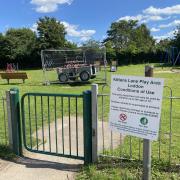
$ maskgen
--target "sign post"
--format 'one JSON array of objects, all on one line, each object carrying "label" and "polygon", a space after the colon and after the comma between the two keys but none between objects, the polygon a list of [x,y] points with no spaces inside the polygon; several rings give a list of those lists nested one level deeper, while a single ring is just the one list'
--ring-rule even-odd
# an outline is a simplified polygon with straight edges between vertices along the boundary
[{"label": "sign post", "polygon": [[150,140],[157,140],[158,138],[160,119],[162,99],[164,83],[164,80],[159,78],[153,78],[153,67],[146,66],[145,71],[145,77],[132,76],[112,75],[111,86],[110,108],[109,125],[111,130],[119,132],[123,134],[139,137],[144,139],[143,148],[143,179],[148,180],[150,179],[151,169],[151,144]]},{"label": "sign post", "polygon": [[[151,151],[152,153],[151,146],[151,141],[147,139],[144,139],[143,142],[143,180],[150,180],[151,178]],[[153,69],[155,69],[151,66],[145,66],[145,77],[153,77]]]}]

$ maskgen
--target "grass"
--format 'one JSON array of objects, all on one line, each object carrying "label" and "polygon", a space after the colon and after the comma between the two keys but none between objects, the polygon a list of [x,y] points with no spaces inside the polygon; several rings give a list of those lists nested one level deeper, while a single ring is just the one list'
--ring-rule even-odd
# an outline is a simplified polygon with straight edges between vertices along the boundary
[{"label": "grass", "polygon": [[[142,164],[138,161],[122,161],[112,160],[102,159],[104,160],[100,160],[98,164],[94,165],[88,166],[83,167],[80,173],[76,176],[76,180],[112,180],[141,180],[142,178]],[[179,175],[180,171],[177,167],[175,168],[173,167],[171,168],[166,164],[154,161],[153,163],[152,170],[152,179],[165,180],[176,180],[180,179]]]},{"label": "grass", "polygon": [[[28,78],[24,84],[19,80],[11,80],[9,86],[5,80],[0,80],[0,92],[1,96],[5,96],[5,91],[18,86],[20,92],[20,96],[28,92],[55,93],[82,94],[83,91],[91,89],[91,83],[100,83],[103,77],[103,72],[95,79],[91,80],[86,84],[53,84],[49,86],[45,86],[42,84],[43,80],[43,75],[42,70],[27,70]],[[137,169],[125,168],[120,171],[119,167],[107,168],[102,169],[98,166],[86,167],[79,176],[81,180],[81,175],[85,177],[88,176],[93,178],[102,176],[104,178],[108,176],[115,180],[116,175],[120,173],[124,177],[131,177],[128,179],[133,179],[135,173],[139,178],[141,174],[141,168]],[[180,100],[173,100],[173,115],[172,132],[173,134],[171,150],[172,152],[172,163],[176,164],[180,162],[180,143],[179,139],[180,135],[179,121],[180,113],[179,111],[180,107]],[[161,129],[162,133],[161,138],[161,144],[160,159],[164,159],[166,164],[168,160],[169,136],[169,127],[170,129],[169,117],[170,109],[169,111],[170,101],[167,99],[163,101],[162,120],[162,124]],[[165,79],[165,86],[171,87],[173,92],[173,96],[177,96],[180,97],[180,73],[171,73],[170,67],[160,67],[156,66],[155,69],[154,77],[163,78]],[[118,71],[114,73],[107,72],[107,77],[109,83],[111,74],[132,75],[140,76],[144,76],[144,64],[140,65],[133,65],[118,67]],[[129,137],[127,136],[124,141],[123,146],[119,147],[112,152],[107,149],[106,154],[115,155],[123,154],[123,156],[128,158],[130,157],[129,150]],[[132,159],[139,159],[139,154],[142,154],[142,145],[142,141],[136,138],[131,139],[133,145],[132,148]],[[159,157],[159,141],[153,142],[153,146],[152,148],[154,161],[158,161]],[[108,119],[109,105],[109,97],[106,97],[104,104],[104,110],[103,117],[105,121],[109,120]],[[4,129],[4,123],[2,120],[2,116],[0,113],[0,143],[1,141],[5,142]],[[166,176],[171,178],[171,175],[176,177],[176,173],[169,173],[169,176],[166,175],[166,172],[158,170],[154,174],[160,174],[159,177],[163,177]],[[102,85],[99,85],[99,93],[109,93],[110,89],[107,85],[102,91]],[[57,79],[56,73],[50,71],[48,74],[48,78],[53,81]],[[40,99],[37,98],[37,109],[38,115],[37,119],[41,119],[40,104]],[[32,110],[31,114],[34,118],[34,100],[31,100],[30,106]],[[78,105],[79,115],[83,114],[82,113],[82,101],[79,101]],[[102,117],[101,111],[102,105],[101,99],[99,99],[99,118]],[[169,96],[170,92],[168,88],[164,88],[164,96]],[[74,104],[74,100],[72,100],[71,109],[72,116],[75,112]],[[53,109],[54,105],[53,97],[50,101],[50,109]],[[45,103],[45,116],[48,117],[47,110],[47,101],[43,103]],[[25,100],[25,111],[28,108],[27,97]],[[32,127],[33,127],[32,131],[36,130],[35,129],[35,121],[33,121]],[[61,102],[57,99],[57,106],[60,107],[61,106]],[[69,101],[65,100],[64,105],[66,107],[68,106],[68,102]],[[42,124],[39,120],[37,128],[40,128]],[[29,127],[27,123],[27,134],[29,134]],[[58,118],[60,115],[60,111],[58,108]],[[51,110],[52,114],[52,117],[54,116],[53,110]],[[29,142],[30,135],[28,135],[27,137]],[[51,122],[55,118],[50,118]],[[28,110],[26,114],[28,117]],[[141,149],[139,152],[139,145]],[[66,110],[65,115],[68,113]],[[155,163],[156,166],[159,163]],[[95,173],[95,176],[92,175]],[[46,122],[47,124],[47,117]]]},{"label": "grass", "polygon": [[9,149],[9,147],[5,145],[0,145],[0,158],[7,159],[7,160],[12,159],[13,159],[17,156]]}]

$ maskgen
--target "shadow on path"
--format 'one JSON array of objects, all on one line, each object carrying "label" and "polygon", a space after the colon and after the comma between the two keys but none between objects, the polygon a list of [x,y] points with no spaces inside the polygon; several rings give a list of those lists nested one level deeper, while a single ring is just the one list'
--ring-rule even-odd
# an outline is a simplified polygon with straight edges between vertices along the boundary
[{"label": "shadow on path", "polygon": [[21,165],[24,165],[28,168],[46,168],[59,170],[66,171],[77,172],[82,166],[82,164],[76,164],[78,163],[74,164],[71,163],[67,164],[69,163],[54,162],[45,160],[40,160],[35,158],[25,157],[21,157],[19,158],[14,162]]}]

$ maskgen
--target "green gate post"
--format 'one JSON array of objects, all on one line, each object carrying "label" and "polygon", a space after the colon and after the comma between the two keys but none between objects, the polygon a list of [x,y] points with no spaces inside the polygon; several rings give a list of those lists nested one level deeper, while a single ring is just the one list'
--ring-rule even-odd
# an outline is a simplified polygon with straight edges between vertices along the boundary
[{"label": "green gate post", "polygon": [[9,107],[10,113],[9,117],[10,117],[9,123],[11,123],[11,127],[12,141],[12,149],[15,154],[19,156],[23,155],[22,154],[22,147],[21,134],[20,117],[20,109],[19,94],[19,90],[16,88],[11,88],[9,94]]},{"label": "green gate post", "polygon": [[89,164],[92,163],[92,119],[91,121],[92,117],[91,100],[91,91],[86,91],[84,92],[83,93],[83,115],[84,129],[83,127],[84,131],[84,162],[85,164]]}]

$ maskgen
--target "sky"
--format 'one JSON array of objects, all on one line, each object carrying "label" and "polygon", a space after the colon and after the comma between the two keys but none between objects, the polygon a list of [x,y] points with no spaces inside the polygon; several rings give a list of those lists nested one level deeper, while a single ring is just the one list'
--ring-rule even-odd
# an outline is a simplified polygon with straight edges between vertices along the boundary
[{"label": "sky", "polygon": [[0,32],[4,33],[10,28],[19,28],[26,27],[30,28],[35,32],[37,27],[36,23],[40,17],[47,16],[54,17],[58,20],[63,23],[66,29],[67,35],[67,40],[78,43],[82,43],[90,39],[101,41],[106,37],[106,32],[110,27],[111,23],[123,19],[128,20],[130,19],[139,20],[139,23],[145,23],[151,31],[152,36],[158,40],[173,36],[173,34],[177,26],[180,25],[180,0],[2,0],[0,6]]}]

